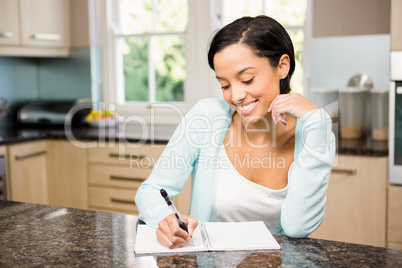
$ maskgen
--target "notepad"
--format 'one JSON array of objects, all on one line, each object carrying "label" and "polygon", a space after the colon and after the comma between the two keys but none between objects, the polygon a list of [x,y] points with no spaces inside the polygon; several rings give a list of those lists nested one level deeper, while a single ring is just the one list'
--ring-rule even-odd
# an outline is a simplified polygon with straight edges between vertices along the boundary
[{"label": "notepad", "polygon": [[275,250],[280,249],[280,246],[262,221],[255,221],[253,222],[200,222],[193,234],[192,238],[192,242],[180,248],[170,249],[162,245],[157,241],[155,229],[145,225],[138,225],[135,247],[135,255],[141,255],[167,253],[192,252],[211,251],[255,250]]}]

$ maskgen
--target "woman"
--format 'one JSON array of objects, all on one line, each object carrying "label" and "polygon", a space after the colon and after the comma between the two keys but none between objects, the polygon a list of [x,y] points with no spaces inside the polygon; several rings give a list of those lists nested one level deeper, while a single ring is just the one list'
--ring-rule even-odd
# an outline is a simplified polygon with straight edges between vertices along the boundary
[{"label": "woman", "polygon": [[[335,153],[335,139],[331,129],[331,119],[324,111],[299,94],[290,94],[290,80],[295,67],[293,45],[285,29],[273,19],[265,16],[240,18],[218,31],[211,42],[208,54],[208,61],[222,87],[224,100],[210,99],[202,100],[189,111],[176,130],[149,178],[141,186],[137,192],[136,201],[139,211],[139,219],[156,229],[158,241],[169,248],[181,247],[192,240],[190,236],[200,221],[247,221],[262,220],[272,232],[283,233],[291,237],[306,237],[318,227],[323,220],[327,186]],[[182,215],[190,233],[179,228],[176,218],[170,212],[159,191],[162,187],[172,196],[178,195],[192,173],[192,194],[189,215]],[[177,159],[173,165],[160,165],[167,159]]]}]

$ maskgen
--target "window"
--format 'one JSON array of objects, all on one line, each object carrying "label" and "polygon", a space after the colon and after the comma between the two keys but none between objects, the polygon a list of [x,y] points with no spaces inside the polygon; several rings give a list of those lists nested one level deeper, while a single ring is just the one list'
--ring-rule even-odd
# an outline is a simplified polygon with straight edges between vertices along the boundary
[{"label": "window", "polygon": [[126,118],[132,115],[139,116],[147,122],[162,125],[177,125],[183,113],[187,112],[196,102],[204,98],[221,96],[220,88],[213,72],[208,66],[207,55],[208,42],[212,32],[222,25],[215,11],[215,0],[202,1],[196,0],[100,0],[101,4],[96,14],[100,29],[97,34],[103,49],[102,95],[97,98],[105,101],[106,105],[113,104],[115,111]]},{"label": "window", "polygon": [[307,6],[307,0],[243,0],[239,1],[227,0],[223,0],[223,24],[225,25],[236,19],[246,15],[251,16],[255,16],[263,14],[273,18],[283,25],[288,32],[292,40],[294,46],[295,54],[296,68],[291,81],[291,86],[292,92],[297,92],[303,94],[303,70],[302,59],[304,43],[304,23],[306,18]]},{"label": "window", "polygon": [[[303,93],[303,69],[301,65],[304,39],[304,24],[307,0],[152,0],[100,0],[100,26],[105,31],[99,31],[98,38],[106,40],[103,53],[103,75],[102,79],[103,95],[98,98],[114,106],[116,112],[124,116],[137,115],[142,117],[145,121],[163,125],[175,125],[179,122],[178,109],[185,114],[198,100],[209,97],[221,97],[221,90],[214,73],[208,66],[207,57],[208,43],[213,32],[224,25],[243,15],[253,15],[266,14],[278,20],[288,31],[294,43],[296,55],[296,70],[292,80],[292,91]],[[165,108],[172,104],[175,108]]]},{"label": "window", "polygon": [[134,103],[138,105],[147,105],[162,102],[184,102],[185,63],[184,52],[184,35],[188,18],[187,0],[120,0],[114,2],[114,38],[116,50],[116,65],[120,70],[116,73],[117,87],[117,103],[122,104]]}]

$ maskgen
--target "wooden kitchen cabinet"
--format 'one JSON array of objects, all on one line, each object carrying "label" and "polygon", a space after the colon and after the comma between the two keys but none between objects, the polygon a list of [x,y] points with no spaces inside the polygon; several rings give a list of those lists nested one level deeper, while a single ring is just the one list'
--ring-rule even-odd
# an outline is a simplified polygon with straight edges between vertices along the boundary
[{"label": "wooden kitchen cabinet", "polygon": [[375,157],[355,156],[339,155],[337,166],[333,167],[328,188],[325,209],[325,217],[320,227],[310,235],[311,237],[332,240],[362,244],[386,247],[386,242],[387,178],[387,157]]},{"label": "wooden kitchen cabinet", "polygon": [[64,57],[68,56],[69,50],[70,35],[69,18],[69,0],[0,0],[0,55],[9,56],[30,56],[53,57]]},{"label": "wooden kitchen cabinet", "polygon": [[119,143],[114,147],[98,147],[88,149],[89,206],[90,209],[100,210],[112,212],[124,213],[137,215],[138,213],[134,200],[136,191],[143,181],[150,175],[153,166],[155,162],[159,157],[163,150],[159,144],[159,148],[154,148],[155,145],[146,144],[140,145]]},{"label": "wooden kitchen cabinet", "polygon": [[23,202],[43,204],[48,204],[47,161],[47,150],[45,141],[35,141],[31,142],[27,142],[8,146],[9,167],[10,200]]},{"label": "wooden kitchen cabinet", "polygon": [[57,206],[84,209],[88,209],[88,188],[86,162],[86,149],[78,147],[66,140],[48,140],[47,143],[48,182],[49,204]]},{"label": "wooden kitchen cabinet", "polygon": [[391,248],[400,249],[402,250],[402,185],[397,186],[395,185],[390,185],[388,191],[388,232],[387,247]]},{"label": "wooden kitchen cabinet", "polygon": [[0,46],[3,45],[19,46],[20,42],[19,19],[18,12],[19,14],[18,7],[18,1],[14,0],[0,0]]},{"label": "wooden kitchen cabinet", "polygon": [[402,16],[400,15],[402,11],[402,0],[391,0],[391,30],[390,28],[391,36],[391,51],[402,51]]},{"label": "wooden kitchen cabinet", "polygon": [[[113,147],[100,147],[88,149],[88,169],[89,191],[89,209],[138,215],[138,211],[134,201],[137,189],[140,187],[141,183],[147,179],[151,173],[155,162],[157,161],[164,149],[164,145],[156,145],[146,144],[140,145],[125,143],[120,143]],[[177,209],[183,213],[188,213],[190,203],[191,191],[191,180],[189,180],[181,193],[173,199]]]}]

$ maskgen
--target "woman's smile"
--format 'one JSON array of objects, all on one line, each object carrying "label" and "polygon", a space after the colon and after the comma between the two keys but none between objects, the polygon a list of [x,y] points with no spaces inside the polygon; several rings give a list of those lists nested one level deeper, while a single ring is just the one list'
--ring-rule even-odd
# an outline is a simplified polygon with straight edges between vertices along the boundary
[{"label": "woman's smile", "polygon": [[260,57],[254,54],[253,50],[247,46],[239,44],[233,44],[216,53],[214,59],[216,78],[220,82],[224,99],[243,117],[256,116],[253,122],[256,123],[261,118],[267,116],[269,106],[274,99],[280,94],[280,87],[281,71],[279,67],[272,67],[268,59],[264,57]]},{"label": "woman's smile", "polygon": [[239,109],[239,113],[242,115],[249,115],[254,109],[259,102],[259,100],[255,100],[255,101],[245,103],[237,104],[237,106]]}]

